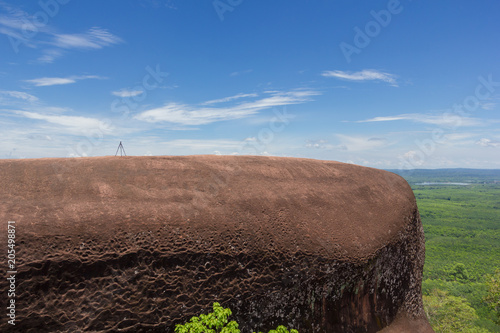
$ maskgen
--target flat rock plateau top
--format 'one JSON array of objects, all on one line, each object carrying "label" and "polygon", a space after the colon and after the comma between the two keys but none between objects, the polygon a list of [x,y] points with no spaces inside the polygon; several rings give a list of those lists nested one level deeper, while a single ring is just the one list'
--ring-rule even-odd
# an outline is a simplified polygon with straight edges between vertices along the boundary
[{"label": "flat rock plateau top", "polygon": [[[201,235],[215,231],[226,232],[233,231],[242,234],[274,234],[276,246],[296,247],[313,252],[330,250],[340,257],[351,258],[363,258],[389,243],[405,225],[402,217],[415,206],[414,196],[407,182],[398,176],[384,171],[335,162],[271,157],[188,156],[184,157],[116,157],[65,159],[1,160],[0,164],[1,218],[15,219],[23,233],[33,233],[39,237],[60,235],[63,229],[65,236],[92,234],[99,238],[112,238],[118,229],[141,232],[148,228],[165,224],[186,227]],[[281,217],[295,220],[294,226],[271,221]],[[257,242],[248,246],[262,247],[269,244]],[[37,251],[39,256],[51,254]]]}]

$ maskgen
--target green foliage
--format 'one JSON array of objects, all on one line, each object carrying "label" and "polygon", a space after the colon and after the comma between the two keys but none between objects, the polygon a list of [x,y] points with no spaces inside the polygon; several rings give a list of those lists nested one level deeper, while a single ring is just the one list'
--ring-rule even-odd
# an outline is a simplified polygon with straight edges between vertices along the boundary
[{"label": "green foliage", "polygon": [[448,272],[448,279],[452,281],[456,281],[465,282],[469,280],[469,274],[464,264],[460,263],[457,263],[453,265],[453,266]]},{"label": "green foliage", "polygon": [[175,332],[178,333],[240,333],[239,326],[235,321],[228,322],[228,318],[232,313],[229,308],[223,308],[219,303],[215,302],[213,305],[213,312],[206,315],[202,314],[198,317],[192,317],[189,322],[183,325],[180,324],[176,325]]},{"label": "green foliage", "polygon": [[490,331],[476,326],[475,323],[479,318],[475,311],[465,299],[460,297],[450,296],[446,292],[439,290],[433,290],[430,295],[423,295],[424,304],[424,308],[429,320],[429,321],[436,333],[447,333],[464,332],[485,333]]},{"label": "green foliage", "polygon": [[[500,170],[490,170],[482,172],[467,170],[425,170],[411,173],[408,177],[404,176],[410,183],[415,195],[424,227],[426,242],[426,256],[422,289],[424,296],[430,296],[433,289],[439,289],[447,292],[447,295],[464,299],[474,310],[479,319],[474,322],[475,326],[493,332],[500,333],[500,323],[498,323],[498,311],[490,304],[486,303],[488,292],[487,280],[495,271],[495,267],[500,267],[500,184],[493,182],[500,180]],[[416,185],[424,182],[470,182],[474,184],[465,186],[453,185]]]},{"label": "green foliage", "polygon": [[467,300],[480,316],[488,316],[490,310],[485,306],[484,299],[487,294],[487,287],[485,283],[479,282],[470,282],[464,283],[457,281],[449,281],[437,279],[427,279],[422,281],[422,291],[423,295],[430,295],[433,290],[437,289],[445,291],[451,296],[462,297]]},{"label": "green foliage", "polygon": [[500,326],[500,269],[496,269],[495,274],[488,276],[486,284],[487,284],[488,292],[485,300],[496,314],[496,321]]},{"label": "green foliage", "polygon": [[[290,331],[284,326],[281,325],[277,327],[276,330],[270,330],[269,333],[298,333],[298,331],[294,329],[291,329]],[[258,332],[261,333],[263,332]]]},{"label": "green foliage", "polygon": [[[240,333],[239,324],[234,321],[229,322],[228,318],[233,312],[228,308],[223,308],[219,303],[215,302],[213,305],[213,312],[206,315],[202,314],[198,317],[192,317],[189,322],[183,325],[180,324],[176,325],[175,332],[178,333]],[[269,331],[269,333],[298,333],[298,331],[294,329],[289,331],[285,326],[280,325],[274,330]]]},{"label": "green foliage", "polygon": [[[478,282],[484,282],[484,277],[493,273],[495,267],[500,267],[500,184],[480,184],[467,186],[413,186],[425,231],[426,243],[426,260],[424,268],[424,279],[451,281],[458,281],[463,283]],[[459,268],[464,268],[469,276],[460,276]],[[456,266],[459,262],[465,267]],[[450,201],[445,199],[451,197]]]}]

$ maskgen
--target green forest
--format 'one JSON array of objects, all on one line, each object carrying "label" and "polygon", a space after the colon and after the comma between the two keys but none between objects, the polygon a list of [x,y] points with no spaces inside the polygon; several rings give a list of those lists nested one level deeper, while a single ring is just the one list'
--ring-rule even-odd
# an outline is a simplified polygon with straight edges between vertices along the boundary
[{"label": "green forest", "polygon": [[402,172],[390,170],[403,176],[410,184],[417,200],[426,238],[426,257],[422,289],[425,309],[435,332],[500,332],[500,202],[500,170],[440,169],[438,170],[413,170]]}]

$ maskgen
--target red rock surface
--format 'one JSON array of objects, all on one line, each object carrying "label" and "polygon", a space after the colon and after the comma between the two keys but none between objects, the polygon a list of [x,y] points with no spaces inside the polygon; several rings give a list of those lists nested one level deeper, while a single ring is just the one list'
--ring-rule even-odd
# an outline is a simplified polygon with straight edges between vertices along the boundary
[{"label": "red rock surface", "polygon": [[[414,196],[405,180],[389,172],[330,161],[271,157],[229,156],[186,156],[182,157],[114,157],[63,159],[0,160],[0,194],[1,248],[6,249],[6,222],[16,220],[18,312],[16,329],[22,332],[62,331],[125,332],[173,332],[173,326],[209,309],[215,300],[230,308],[245,332],[271,329],[281,323],[306,332],[375,332],[385,327],[385,331],[432,332],[423,313],[420,293],[424,253],[423,232]],[[7,285],[4,279],[0,282],[1,295],[6,295]],[[12,329],[2,317],[0,330]],[[6,272],[4,259],[0,267]]]}]

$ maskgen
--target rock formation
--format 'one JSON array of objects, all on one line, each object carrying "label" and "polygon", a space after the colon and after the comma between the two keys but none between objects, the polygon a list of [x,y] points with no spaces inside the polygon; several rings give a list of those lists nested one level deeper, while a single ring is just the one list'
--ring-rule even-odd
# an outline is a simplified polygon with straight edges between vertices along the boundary
[{"label": "rock formation", "polygon": [[[0,160],[0,195],[1,247],[5,254],[7,221],[16,221],[16,312],[16,327],[7,324],[3,313],[0,331],[39,332],[173,332],[174,325],[211,309],[211,304],[216,301],[231,309],[243,332],[265,331],[283,324],[302,333],[327,332],[432,332],[422,309],[421,284],[424,255],[424,235],[414,196],[408,184],[399,176],[385,171],[335,162],[288,158],[237,156],[186,156],[182,157],[110,157],[63,159]],[[0,285],[2,299],[6,301],[8,282],[2,278]],[[4,258],[0,264],[2,272],[8,271]]]}]

